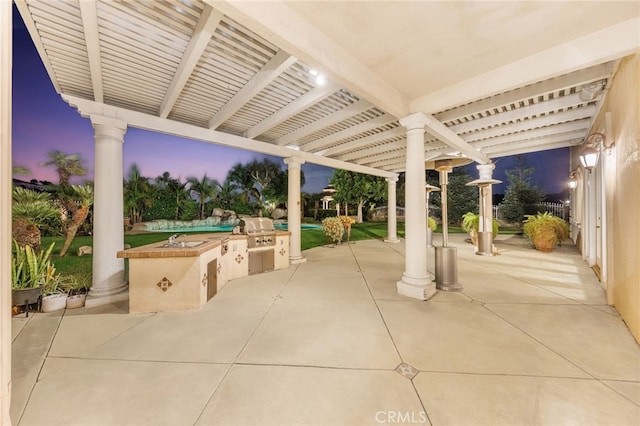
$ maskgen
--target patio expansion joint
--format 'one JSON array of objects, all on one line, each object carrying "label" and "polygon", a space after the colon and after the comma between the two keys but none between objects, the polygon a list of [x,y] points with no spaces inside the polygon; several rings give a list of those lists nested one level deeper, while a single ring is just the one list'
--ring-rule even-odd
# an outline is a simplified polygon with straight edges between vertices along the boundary
[{"label": "patio expansion joint", "polygon": [[299,263],[288,277],[286,281],[275,296],[271,297],[271,302],[244,343],[229,366],[226,370],[216,387],[214,388],[206,402],[197,416],[194,424],[198,424],[208,406],[216,394],[221,385],[226,379],[234,365],[241,365],[238,360],[244,352],[247,346],[276,303],[283,298],[282,294],[298,271],[300,265]]},{"label": "patio expansion joint", "polygon": [[599,379],[579,365],[556,350],[530,334],[523,330],[515,324],[500,315],[492,310],[491,310],[489,306],[484,305],[483,308],[498,318],[517,330],[532,340],[572,365],[592,378],[592,379],[599,380]]}]

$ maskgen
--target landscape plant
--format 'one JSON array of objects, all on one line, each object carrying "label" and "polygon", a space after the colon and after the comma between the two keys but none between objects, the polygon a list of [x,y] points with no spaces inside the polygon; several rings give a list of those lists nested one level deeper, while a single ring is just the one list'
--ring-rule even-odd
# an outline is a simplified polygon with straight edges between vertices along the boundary
[{"label": "landscape plant", "polygon": [[337,217],[330,217],[322,220],[323,229],[326,237],[329,242],[334,244],[340,242],[342,239],[345,231],[342,220]]},{"label": "landscape plant", "polygon": [[[479,230],[480,214],[472,212],[467,212],[462,216],[462,220],[461,225],[463,230],[469,234],[474,245],[477,244],[477,237]],[[494,218],[492,218],[492,233],[494,238],[498,235],[499,231],[499,222]]]},{"label": "landscape plant", "polygon": [[553,248],[569,236],[569,228],[566,221],[547,212],[541,213],[539,212],[535,215],[527,215],[523,227],[523,231],[533,244],[536,249],[543,252],[551,252]]},{"label": "landscape plant", "polygon": [[56,277],[56,269],[51,259],[51,254],[56,243],[51,243],[46,250],[36,253],[31,246],[20,246],[16,240],[13,240],[13,248],[11,260],[11,266],[12,288],[16,289],[37,288],[42,286],[47,287]]}]

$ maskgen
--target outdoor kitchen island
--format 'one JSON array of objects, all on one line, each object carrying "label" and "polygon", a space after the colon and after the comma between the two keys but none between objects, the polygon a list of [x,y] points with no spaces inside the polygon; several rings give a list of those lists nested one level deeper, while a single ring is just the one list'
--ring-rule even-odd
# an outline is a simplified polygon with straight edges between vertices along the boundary
[{"label": "outdoor kitchen island", "polygon": [[268,232],[250,225],[248,221],[241,226],[242,232],[238,234],[225,233],[184,235],[170,241],[163,241],[118,252],[118,258],[129,258],[129,309],[131,313],[192,310],[200,308],[209,300],[231,279],[243,277],[252,274],[287,268],[289,264],[289,232],[274,230]]}]

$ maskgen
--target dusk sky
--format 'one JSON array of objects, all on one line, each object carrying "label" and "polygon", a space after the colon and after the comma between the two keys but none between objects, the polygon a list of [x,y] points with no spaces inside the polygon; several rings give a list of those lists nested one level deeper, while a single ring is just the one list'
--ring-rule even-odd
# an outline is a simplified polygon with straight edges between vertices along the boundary
[{"label": "dusk sky", "polygon": [[[26,166],[31,172],[29,176],[15,175],[18,179],[28,180],[35,179],[57,183],[58,177],[55,168],[38,165],[48,160],[47,153],[54,150],[60,150],[68,154],[80,154],[88,171],[86,176],[73,178],[71,183],[80,183],[86,180],[93,180],[94,162],[94,145],[93,130],[89,120],[80,116],[76,110],[65,103],[55,90],[17,10],[14,5],[13,52],[13,138],[12,153],[14,166]],[[233,165],[267,157],[284,165],[282,159],[232,148],[137,129],[129,128],[126,133],[123,152],[125,178],[131,164],[136,162],[143,176],[154,178],[167,171],[175,178],[185,179],[191,176],[201,178],[205,173],[210,177],[222,182]],[[527,164],[535,168],[534,183],[545,192],[550,194],[564,191],[569,170],[568,161],[568,148],[526,155]],[[302,167],[307,181],[302,190],[309,193],[319,193],[327,184],[333,169],[305,162]],[[496,160],[495,178],[506,182],[505,170],[514,166],[514,160],[511,156]],[[505,188],[504,184],[494,186],[494,193],[504,192]],[[477,172],[471,170],[472,177],[477,179]]]}]

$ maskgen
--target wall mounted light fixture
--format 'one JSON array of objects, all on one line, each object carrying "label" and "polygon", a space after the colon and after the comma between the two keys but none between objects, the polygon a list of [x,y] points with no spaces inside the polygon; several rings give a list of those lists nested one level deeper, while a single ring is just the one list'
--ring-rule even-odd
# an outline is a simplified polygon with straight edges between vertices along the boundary
[{"label": "wall mounted light fixture", "polygon": [[580,161],[583,167],[590,171],[596,167],[599,157],[600,150],[599,149],[601,144],[604,149],[606,154],[610,154],[615,142],[613,141],[607,141],[605,135],[601,133],[593,133],[586,138],[584,142],[584,148],[579,156]]},{"label": "wall mounted light fixture", "polygon": [[569,174],[568,187],[573,190],[573,189],[577,188],[579,179],[580,179],[580,175],[578,171],[576,170],[577,171],[573,171]]}]

